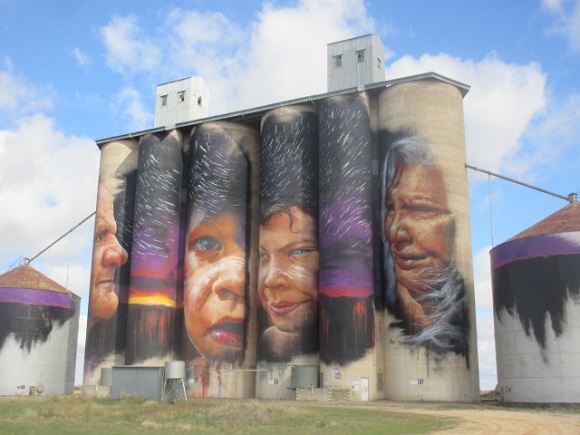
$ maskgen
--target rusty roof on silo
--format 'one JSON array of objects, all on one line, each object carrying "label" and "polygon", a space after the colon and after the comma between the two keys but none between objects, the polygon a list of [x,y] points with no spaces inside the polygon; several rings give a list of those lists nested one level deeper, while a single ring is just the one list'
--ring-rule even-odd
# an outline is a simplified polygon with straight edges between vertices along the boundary
[{"label": "rusty roof on silo", "polygon": [[580,207],[577,202],[571,202],[571,203],[544,219],[509,239],[506,242],[518,239],[537,236],[541,235],[580,231]]},{"label": "rusty roof on silo", "polygon": [[72,293],[61,285],[49,278],[32,267],[28,265],[22,265],[5,273],[0,276],[0,288],[17,288],[30,289],[47,290],[62,293]]}]

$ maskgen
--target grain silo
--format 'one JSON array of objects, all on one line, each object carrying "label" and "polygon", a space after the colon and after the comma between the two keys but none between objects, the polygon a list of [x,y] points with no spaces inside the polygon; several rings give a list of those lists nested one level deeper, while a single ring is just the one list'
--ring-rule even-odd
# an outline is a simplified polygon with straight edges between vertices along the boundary
[{"label": "grain silo", "polygon": [[465,142],[463,120],[463,97],[469,88],[463,84],[425,76],[424,79],[393,84],[382,91],[379,97],[379,119],[382,160],[381,191],[384,252],[386,313],[385,318],[385,390],[387,398],[397,400],[477,401],[479,397],[473,278],[472,274],[467,177],[465,171]]},{"label": "grain silo", "polygon": [[580,360],[580,260],[580,208],[575,194],[570,194],[570,204],[491,250],[491,256],[498,380],[503,402],[580,403],[580,378],[577,367]]},{"label": "grain silo", "polygon": [[22,265],[0,276],[0,395],[30,395],[69,394],[73,393],[74,385],[79,316],[80,297],[76,295],[28,265]]},{"label": "grain silo", "polygon": [[[432,72],[384,82],[382,45],[375,34],[328,45],[329,92],[212,117],[172,123],[151,130],[98,141],[102,154],[96,222],[109,222],[106,244],[95,237],[93,277],[103,268],[102,286],[91,285],[84,384],[95,384],[102,366],[151,363],[153,357],[177,357],[185,362],[187,395],[198,397],[368,401],[376,399],[466,401],[479,400],[476,335],[462,100],[470,87]],[[161,324],[158,299],[150,300],[166,286],[176,316]],[[148,165],[164,163],[153,174],[174,174],[168,189],[147,175]],[[159,331],[165,332],[162,352],[149,352]],[[136,313],[134,304],[147,294],[147,309]],[[171,206],[171,213],[153,213],[162,204]],[[100,293],[106,293],[106,308],[96,305]],[[172,256],[171,268],[160,260],[169,252]],[[188,96],[186,87],[177,87],[175,96]],[[132,327],[147,312],[143,328]],[[152,238],[173,242],[150,246]],[[173,99],[163,93],[161,104]]]}]

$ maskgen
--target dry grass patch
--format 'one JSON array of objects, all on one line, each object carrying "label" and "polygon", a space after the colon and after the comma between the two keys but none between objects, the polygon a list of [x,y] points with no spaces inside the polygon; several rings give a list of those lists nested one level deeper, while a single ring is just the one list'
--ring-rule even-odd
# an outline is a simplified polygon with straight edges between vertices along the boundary
[{"label": "dry grass patch", "polygon": [[389,414],[370,410],[315,407],[303,403],[244,400],[195,399],[186,401],[160,402],[131,398],[116,400],[77,395],[73,396],[57,396],[42,398],[0,398],[0,426],[3,434],[30,434],[34,433],[53,434],[101,434],[190,433],[210,434],[215,433],[242,434],[330,434],[334,435],[358,433],[414,433],[419,434],[452,426],[453,422],[439,418]]}]

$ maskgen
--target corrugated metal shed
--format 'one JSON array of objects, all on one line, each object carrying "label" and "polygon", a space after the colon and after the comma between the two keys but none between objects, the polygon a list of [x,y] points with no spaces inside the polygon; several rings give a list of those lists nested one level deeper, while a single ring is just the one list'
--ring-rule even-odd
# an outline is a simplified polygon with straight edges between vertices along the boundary
[{"label": "corrugated metal shed", "polygon": [[124,397],[135,397],[146,398],[154,400],[161,400],[163,388],[164,374],[164,367],[154,366],[114,366],[112,372],[111,398],[116,399],[120,399]]}]

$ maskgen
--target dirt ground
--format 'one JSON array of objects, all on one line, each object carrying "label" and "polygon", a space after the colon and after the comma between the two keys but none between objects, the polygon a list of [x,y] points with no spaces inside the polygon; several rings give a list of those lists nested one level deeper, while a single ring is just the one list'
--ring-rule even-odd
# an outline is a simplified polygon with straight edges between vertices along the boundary
[{"label": "dirt ground", "polygon": [[482,434],[508,434],[513,435],[524,434],[528,435],[539,434],[580,434],[580,410],[560,408],[548,409],[509,408],[497,406],[483,406],[462,404],[404,403],[385,401],[377,401],[362,405],[356,405],[362,408],[391,413],[422,415],[445,417],[460,421],[459,425],[449,430],[433,432],[433,434],[459,434],[463,435]]}]

